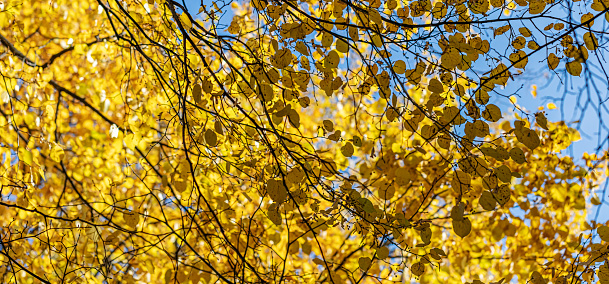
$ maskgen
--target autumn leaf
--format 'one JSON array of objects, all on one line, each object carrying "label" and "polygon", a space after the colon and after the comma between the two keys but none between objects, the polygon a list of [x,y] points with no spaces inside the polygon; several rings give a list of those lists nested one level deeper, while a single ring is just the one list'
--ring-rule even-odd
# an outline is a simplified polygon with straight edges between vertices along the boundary
[{"label": "autumn leaf", "polygon": [[[539,0],[395,1],[231,1],[149,1],[123,3],[84,0],[76,2],[31,0],[20,6],[17,0],[0,2],[0,70],[0,225],[3,229],[0,262],[1,283],[233,283],[392,283],[412,277],[420,283],[607,282],[609,273],[604,258],[609,231],[603,209],[609,156],[603,144],[607,135],[603,92],[608,77],[601,67],[607,52],[607,36],[600,26],[608,17],[604,0],[553,2]],[[559,113],[573,114],[580,122],[563,121]],[[523,96],[529,85],[534,85],[533,96]]]}]

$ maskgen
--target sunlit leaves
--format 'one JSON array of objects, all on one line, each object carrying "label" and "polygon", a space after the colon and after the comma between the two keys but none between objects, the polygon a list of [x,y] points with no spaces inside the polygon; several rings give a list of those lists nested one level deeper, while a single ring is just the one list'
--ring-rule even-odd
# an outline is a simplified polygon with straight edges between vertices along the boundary
[{"label": "sunlit leaves", "polygon": [[[595,227],[602,241],[606,241],[603,225],[588,223],[582,213],[588,202],[602,206],[602,200],[587,193],[604,174],[603,156],[585,156],[586,169],[562,151],[580,136],[565,123],[550,121],[550,113],[531,111],[508,99],[513,82],[532,77],[530,72],[546,62],[554,75],[586,76],[593,57],[601,54],[606,43],[590,20],[597,15],[583,9],[581,22],[540,23],[535,15],[553,15],[548,1],[477,0],[454,2],[376,0],[360,3],[345,1],[254,1],[205,4],[199,10],[165,1],[149,1],[143,5],[92,4],[98,12],[58,4],[57,8],[35,1],[4,15],[3,66],[0,149],[3,193],[0,211],[13,235],[6,235],[17,262],[56,283],[63,280],[89,282],[112,281],[186,282],[297,282],[394,281],[409,274],[426,283],[449,283],[485,277],[484,283],[505,279],[531,279],[530,257],[586,245],[576,236]],[[569,272],[573,251],[568,251],[541,272],[558,271],[558,279]],[[509,13],[529,15],[524,23],[498,16]],[[20,272],[7,270],[6,259],[0,271],[19,282]],[[603,11],[597,0],[590,9]],[[524,214],[512,214],[517,206]]]},{"label": "sunlit leaves", "polygon": [[19,159],[27,165],[29,166],[33,166],[33,156],[31,152],[32,151],[26,150],[27,149],[21,147],[21,148],[18,149]]},{"label": "sunlit leaves", "polygon": [[51,149],[50,157],[56,162],[60,162],[63,161],[65,154],[65,152],[62,147],[57,144],[54,144]]}]

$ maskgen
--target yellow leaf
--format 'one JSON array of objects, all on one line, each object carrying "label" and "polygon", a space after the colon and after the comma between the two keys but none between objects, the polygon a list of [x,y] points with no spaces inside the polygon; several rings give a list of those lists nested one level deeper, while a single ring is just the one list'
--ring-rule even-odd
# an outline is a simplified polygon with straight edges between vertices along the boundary
[{"label": "yellow leaf", "polygon": [[566,68],[569,74],[570,74],[573,76],[580,76],[580,75],[582,71],[582,66],[580,62],[576,61],[573,61],[566,64]]},{"label": "yellow leaf", "polygon": [[323,127],[329,132],[333,132],[334,130],[334,125],[332,121],[328,120],[325,120],[321,123],[323,123]]},{"label": "yellow leaf", "polygon": [[451,185],[453,189],[457,194],[461,194],[469,189],[471,182],[471,175],[462,171],[458,170],[457,170],[453,178]]},{"label": "yellow leaf", "polygon": [[372,42],[374,46],[378,47],[382,47],[383,45],[383,41],[380,35],[376,33],[372,35]]},{"label": "yellow leaf", "polygon": [[606,263],[599,267],[598,272],[598,276],[601,284],[604,284],[609,283],[609,263]]},{"label": "yellow leaf", "polygon": [[534,271],[531,276],[531,278],[528,282],[532,284],[546,284],[547,282],[538,271]]},{"label": "yellow leaf", "polygon": [[202,97],[202,88],[200,84],[195,84],[195,85],[193,88],[192,95],[194,100],[196,104],[200,104]]},{"label": "yellow leaf", "polygon": [[447,69],[452,69],[461,63],[462,59],[461,55],[457,49],[450,47],[452,48],[449,48],[443,53],[441,57],[441,61],[442,67],[446,68]]},{"label": "yellow leaf", "polygon": [[501,27],[500,27],[494,30],[494,35],[495,37],[499,35],[501,35],[510,30],[510,25],[506,25]]},{"label": "yellow leaf", "polygon": [[609,227],[603,225],[598,228],[597,227],[597,232],[602,240],[606,242],[609,242]]},{"label": "yellow leaf", "polygon": [[493,104],[488,104],[482,114],[481,114],[483,118],[487,120],[492,122],[496,122],[500,120],[502,117],[501,110],[497,106]]},{"label": "yellow leaf", "polygon": [[360,137],[358,136],[353,136],[352,141],[353,141],[353,145],[357,147],[361,147],[362,145],[362,141]]},{"label": "yellow leaf", "polygon": [[124,211],[123,214],[123,218],[127,225],[130,227],[134,228],[139,222],[139,213],[136,211],[128,212],[130,211]]},{"label": "yellow leaf", "polygon": [[487,191],[484,191],[481,196],[479,200],[479,203],[485,210],[490,211],[495,209],[497,203],[491,192]]},{"label": "yellow leaf", "polygon": [[584,24],[585,27],[591,28],[594,24],[594,16],[592,13],[588,12],[588,13],[582,15],[581,18],[581,23]]},{"label": "yellow leaf", "polygon": [[310,55],[307,47],[302,41],[298,41],[296,44],[295,49],[300,53],[306,56],[308,56]]},{"label": "yellow leaf", "polygon": [[490,0],[490,4],[494,7],[499,8],[504,6],[505,4],[505,0]]},{"label": "yellow leaf", "polygon": [[269,206],[267,212],[267,216],[274,224],[278,226],[282,224],[282,220],[281,215],[278,209],[278,203],[274,203],[270,205]]},{"label": "yellow leaf", "polygon": [[210,79],[210,78],[207,77],[202,80],[202,86],[201,84],[202,91],[209,94],[210,93],[213,91],[213,85]]},{"label": "yellow leaf", "polygon": [[464,214],[464,204],[462,203],[460,203],[456,205],[451,209],[451,218],[454,220],[459,221],[463,220]]},{"label": "yellow leaf", "polygon": [[420,237],[422,241],[425,245],[427,245],[431,243],[432,232],[430,228],[431,227],[424,227],[420,232]]},{"label": "yellow leaf", "polygon": [[424,274],[425,270],[425,266],[424,264],[420,262],[417,262],[411,265],[411,270],[412,274],[416,276],[420,276]]},{"label": "yellow leaf", "polygon": [[527,45],[528,48],[534,50],[536,50],[540,48],[540,47],[534,40],[530,40]]},{"label": "yellow leaf", "polygon": [[395,170],[395,176],[394,181],[400,186],[405,186],[409,184],[411,180],[411,178],[409,170],[405,168],[399,168]]},{"label": "yellow leaf", "polygon": [[517,147],[513,147],[509,152],[511,157],[516,163],[521,164],[525,162],[526,162],[525,156],[523,150]]},{"label": "yellow leaf", "polygon": [[516,49],[523,49],[525,45],[526,41],[526,40],[523,36],[519,36],[515,38],[513,42],[512,40],[512,46]]},{"label": "yellow leaf", "polygon": [[98,233],[97,228],[92,226],[85,229],[86,236],[91,240],[95,242],[100,239],[100,234]]},{"label": "yellow leaf", "polygon": [[309,106],[310,104],[310,98],[308,97],[302,97],[298,99],[299,103],[301,106],[301,107],[305,108]]},{"label": "yellow leaf", "polygon": [[591,199],[591,203],[594,205],[598,205],[602,204],[602,203],[599,198],[595,193],[594,195]]},{"label": "yellow leaf", "polygon": [[380,247],[376,252],[376,254],[377,258],[382,259],[380,260],[385,259],[389,256],[389,249],[386,247]]},{"label": "yellow leaf", "polygon": [[359,268],[363,270],[368,270],[370,267],[372,260],[368,257],[362,257],[358,259]]},{"label": "yellow leaf", "polygon": [[544,113],[540,112],[539,112],[535,114],[537,124],[542,128],[546,130],[548,130],[547,123],[548,123],[547,118],[546,118]]},{"label": "yellow leaf", "polygon": [[502,206],[506,204],[510,199],[511,197],[511,193],[510,188],[509,186],[504,184],[500,186],[493,191],[493,195],[496,201]]},{"label": "yellow leaf", "polygon": [[52,160],[53,160],[56,162],[61,162],[63,159],[65,153],[64,152],[63,148],[61,148],[58,144],[54,143],[54,145],[52,149],[51,150],[50,156]]},{"label": "yellow leaf", "polygon": [[349,51],[349,46],[347,42],[342,39],[337,39],[336,46],[336,50],[342,53],[348,53]]},{"label": "yellow leaf", "polygon": [[281,203],[285,201],[288,195],[287,193],[288,193],[286,188],[282,180],[272,179],[267,181],[267,189],[266,187],[267,192],[273,201],[277,203]]},{"label": "yellow leaf", "polygon": [[333,44],[334,40],[334,39],[333,35],[327,32],[325,32],[322,34],[321,45],[325,47],[329,47]]},{"label": "yellow leaf", "polygon": [[585,45],[588,50],[594,50],[598,48],[598,42],[595,35],[591,32],[586,32],[583,37]]},{"label": "yellow leaf", "polygon": [[298,128],[300,125],[300,117],[297,111],[296,111],[292,109],[289,113],[288,116],[288,120],[293,127]]},{"label": "yellow leaf", "polygon": [[189,14],[185,12],[181,14],[179,18],[180,18],[180,22],[181,22],[185,30],[187,30],[188,31],[191,27],[192,29],[192,23],[189,18],[188,15]]},{"label": "yellow leaf", "polygon": [[435,79],[431,79],[428,86],[428,90],[434,93],[443,93],[444,91],[444,87],[442,83],[438,80],[434,78]]},{"label": "yellow leaf", "polygon": [[19,159],[29,166],[33,166],[33,156],[31,152],[22,147],[19,147],[18,152]]},{"label": "yellow leaf", "polygon": [[511,177],[512,178],[510,169],[505,165],[503,165],[495,169],[495,173],[498,179],[502,181],[503,182],[508,183],[511,181]]},{"label": "yellow leaf", "polygon": [[446,16],[447,12],[447,8],[445,4],[441,2],[436,2],[432,11],[432,13],[433,17],[437,19],[441,19]]},{"label": "yellow leaf", "polygon": [[398,74],[404,74],[406,66],[404,61],[402,60],[397,60],[393,65],[393,71]]},{"label": "yellow leaf", "polygon": [[464,220],[455,220],[454,218],[452,222],[453,226],[453,230],[456,234],[462,238],[466,237],[471,231],[471,221],[467,218],[462,219]]},{"label": "yellow leaf", "polygon": [[42,179],[46,181],[46,179],[44,171],[42,167],[38,166],[36,167],[38,172],[38,173],[41,177]]},{"label": "yellow leaf", "polygon": [[217,144],[217,137],[216,133],[212,130],[211,129],[207,129],[204,134],[206,143],[210,146],[214,148]]},{"label": "yellow leaf", "polygon": [[271,62],[275,68],[279,69],[283,69],[290,65],[290,64],[292,60],[292,55],[291,51],[287,48],[285,48],[277,51],[273,57],[272,55]]},{"label": "yellow leaf", "polygon": [[531,0],[529,3],[529,12],[532,16],[533,15],[539,14],[543,12],[546,6],[546,2],[543,0]]},{"label": "yellow leaf", "polygon": [[223,132],[222,123],[218,120],[217,119],[214,123],[214,131],[219,134],[221,135],[225,132]]},{"label": "yellow leaf", "polygon": [[340,62],[340,57],[337,51],[332,49],[324,59],[324,66],[328,68],[337,68]]},{"label": "yellow leaf", "polygon": [[528,62],[528,58],[527,54],[524,51],[520,50],[514,53],[513,53],[509,56],[509,60],[511,61],[515,68],[517,68],[524,69],[526,66]]},{"label": "yellow leaf", "polygon": [[485,14],[489,9],[489,1],[487,0],[469,0],[468,2],[468,6],[471,11],[475,14]]},{"label": "yellow leaf", "polygon": [[346,157],[350,157],[352,156],[354,152],[354,148],[350,141],[348,142],[340,149],[342,154]]}]

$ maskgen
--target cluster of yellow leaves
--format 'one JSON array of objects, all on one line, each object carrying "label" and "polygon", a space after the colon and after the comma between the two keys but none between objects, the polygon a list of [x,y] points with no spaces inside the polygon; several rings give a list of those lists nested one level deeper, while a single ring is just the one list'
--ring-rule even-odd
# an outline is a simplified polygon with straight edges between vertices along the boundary
[{"label": "cluster of yellow leaves", "polygon": [[[497,11],[517,11],[514,2],[531,15],[539,15],[551,7],[547,1],[415,1],[373,0],[364,5],[350,1],[251,1],[223,6],[218,3],[201,6],[198,15],[173,1],[106,2],[30,1],[29,5],[5,7],[0,16],[2,87],[0,122],[1,185],[0,224],[3,228],[0,273],[7,282],[176,283],[249,282],[373,282],[415,277],[424,282],[502,283],[516,277],[535,283],[585,277],[576,273],[584,268],[573,255],[581,251],[596,260],[607,255],[606,246],[582,243],[582,234],[596,229],[603,243],[608,241],[608,227],[586,221],[587,192],[604,178],[607,156],[586,155],[584,167],[559,154],[580,137],[577,131],[560,122],[550,122],[542,112],[509,120],[498,95],[516,72],[524,72],[531,53],[554,46],[537,44],[535,31],[507,24],[495,28],[491,38],[483,29],[486,16]],[[590,50],[599,50],[604,43],[592,28],[598,14],[586,13],[581,19],[583,44],[577,43],[559,22],[544,30],[560,47],[547,55],[548,68],[555,70],[565,56],[567,73],[580,77]],[[607,264],[598,267],[599,281],[607,281]],[[509,46],[498,46],[498,36],[509,36]],[[601,13],[603,1],[594,1],[591,9]],[[232,8],[230,23],[219,16]],[[507,48],[505,57],[494,55]]]}]

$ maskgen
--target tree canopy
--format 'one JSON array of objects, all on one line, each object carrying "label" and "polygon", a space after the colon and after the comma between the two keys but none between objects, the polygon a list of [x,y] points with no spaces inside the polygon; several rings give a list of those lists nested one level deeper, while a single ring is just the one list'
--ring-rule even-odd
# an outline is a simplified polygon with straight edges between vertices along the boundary
[{"label": "tree canopy", "polygon": [[[606,205],[607,147],[603,118],[607,113],[607,86],[597,82],[609,79],[604,67],[608,44],[609,1],[605,0],[274,0],[217,1],[131,0],[6,0],[0,6],[0,283],[469,283],[609,283],[609,229],[606,217],[591,214],[591,208]],[[564,86],[583,85],[581,100],[599,120],[599,149],[580,157],[569,154],[568,147],[581,138],[576,124],[550,119],[544,111],[556,108],[554,103],[532,110],[521,106],[518,99],[541,100],[522,88],[523,80],[544,85],[543,72]],[[559,93],[546,93],[564,108],[571,107]]]}]

